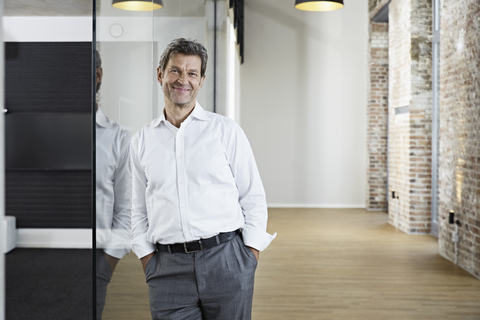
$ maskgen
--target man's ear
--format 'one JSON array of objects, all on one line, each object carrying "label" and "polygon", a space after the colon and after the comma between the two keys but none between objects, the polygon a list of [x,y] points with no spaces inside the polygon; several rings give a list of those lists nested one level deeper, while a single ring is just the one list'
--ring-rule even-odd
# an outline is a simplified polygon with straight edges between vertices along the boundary
[{"label": "man's ear", "polygon": [[205,75],[201,78],[199,88],[201,88],[202,87],[206,77],[206,75]]},{"label": "man's ear", "polygon": [[162,84],[162,72],[160,67],[157,67],[157,81],[158,81],[161,86]]},{"label": "man's ear", "polygon": [[97,67],[96,70],[96,83],[99,84],[97,83],[101,82],[103,75],[103,69],[101,67]]}]

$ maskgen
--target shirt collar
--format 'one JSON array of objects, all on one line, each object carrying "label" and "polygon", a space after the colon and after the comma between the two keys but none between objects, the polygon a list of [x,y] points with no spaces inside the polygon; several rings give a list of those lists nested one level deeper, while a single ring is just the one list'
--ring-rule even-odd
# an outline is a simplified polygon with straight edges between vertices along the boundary
[{"label": "shirt collar", "polygon": [[195,107],[189,117],[193,117],[197,119],[205,121],[209,121],[210,120],[208,116],[206,111],[202,108],[200,104],[197,102]]},{"label": "shirt collar", "polygon": [[[185,121],[186,121],[190,118],[195,118],[199,120],[208,121],[210,120],[207,113],[201,106],[197,101],[196,104],[193,110],[190,115],[189,115]],[[161,122],[166,122],[167,120],[166,121],[164,110],[162,110],[161,115],[156,119],[152,123],[154,127],[159,126]]]},{"label": "shirt collar", "polygon": [[107,128],[113,127],[112,126],[110,119],[107,118],[103,112],[100,107],[98,107],[96,113],[96,123],[100,126]]}]

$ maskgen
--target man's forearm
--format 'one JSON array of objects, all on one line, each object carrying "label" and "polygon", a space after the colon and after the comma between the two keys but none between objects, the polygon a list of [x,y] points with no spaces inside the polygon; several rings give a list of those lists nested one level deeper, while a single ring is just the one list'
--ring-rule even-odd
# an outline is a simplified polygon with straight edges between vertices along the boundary
[{"label": "man's forearm", "polygon": [[248,247],[253,253],[258,263],[259,259],[259,252],[258,250],[251,247]]},{"label": "man's forearm", "polygon": [[114,257],[109,255],[110,254],[104,253],[105,257],[111,268],[112,272],[114,271],[120,259]]},{"label": "man's forearm", "polygon": [[146,266],[152,257],[154,256],[155,252],[153,252],[141,258],[140,259],[144,272],[146,267]]}]

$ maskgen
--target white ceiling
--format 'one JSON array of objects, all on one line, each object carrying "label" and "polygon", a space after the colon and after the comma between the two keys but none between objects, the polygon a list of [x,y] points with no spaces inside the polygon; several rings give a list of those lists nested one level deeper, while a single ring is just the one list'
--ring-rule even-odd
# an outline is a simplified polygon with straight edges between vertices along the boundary
[{"label": "white ceiling", "polygon": [[4,0],[4,15],[7,16],[87,16],[92,14],[92,0],[60,0],[62,1],[54,0]]},{"label": "white ceiling", "polygon": [[[4,16],[91,16],[93,11],[93,0],[4,0]],[[154,16],[205,16],[205,0],[163,0],[164,8],[154,11]],[[111,6],[111,0],[97,0],[97,16],[148,16],[153,13],[142,12],[134,12],[117,9]]]}]

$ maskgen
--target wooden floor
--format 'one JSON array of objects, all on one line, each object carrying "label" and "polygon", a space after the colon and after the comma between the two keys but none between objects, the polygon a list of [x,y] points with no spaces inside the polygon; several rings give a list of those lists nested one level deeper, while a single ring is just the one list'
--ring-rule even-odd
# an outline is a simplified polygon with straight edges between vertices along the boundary
[{"label": "wooden floor", "polygon": [[[253,320],[306,320],[310,319],[387,320],[444,320],[480,320],[480,280],[438,255],[437,239],[430,236],[406,235],[387,224],[387,214],[356,209],[270,209],[269,233],[277,232],[278,236],[267,250],[262,253],[256,276],[253,316]],[[149,319],[147,289],[139,262],[131,253],[118,266],[109,289],[104,319]]]}]

